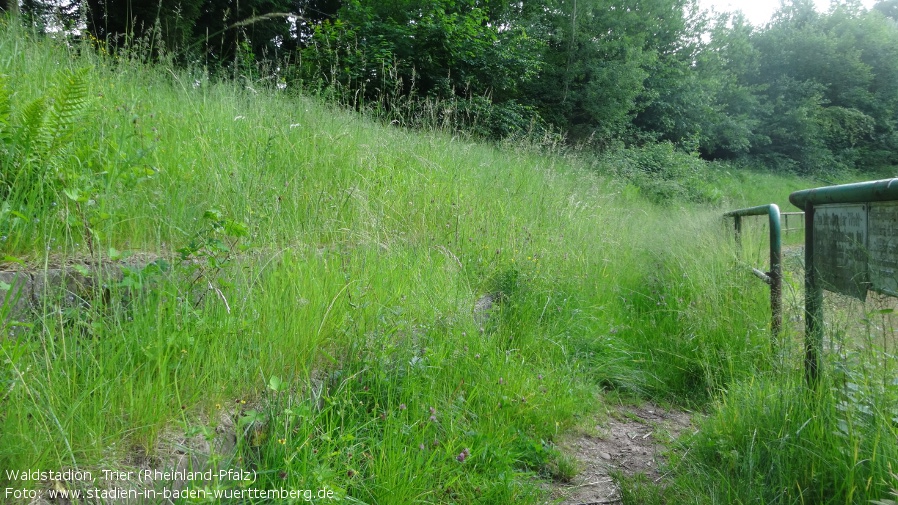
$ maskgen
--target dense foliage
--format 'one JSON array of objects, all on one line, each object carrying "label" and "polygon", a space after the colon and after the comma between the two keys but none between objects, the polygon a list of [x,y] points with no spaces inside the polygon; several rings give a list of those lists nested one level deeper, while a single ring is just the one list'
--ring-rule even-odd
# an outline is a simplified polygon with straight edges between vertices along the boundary
[{"label": "dense foliage", "polygon": [[507,0],[405,0],[370,2],[355,0],[210,0],[135,2],[128,0],[87,0],[85,12],[48,1],[28,0],[21,3],[23,17],[42,26],[75,26],[83,18],[84,28],[107,49],[118,50],[142,42],[151,55],[170,54],[180,62],[327,94],[359,109],[368,109],[407,126],[421,126],[426,113],[435,123],[493,138],[560,132],[571,142],[603,148],[664,140],[707,159],[756,158],[773,167],[801,172],[817,172],[845,168],[883,168],[898,162],[898,8],[895,0],[884,0],[869,11],[850,1],[819,14],[810,0],[787,0],[767,26],[753,27],[738,15],[716,15],[700,11],[694,0],[542,0],[524,3]]}]

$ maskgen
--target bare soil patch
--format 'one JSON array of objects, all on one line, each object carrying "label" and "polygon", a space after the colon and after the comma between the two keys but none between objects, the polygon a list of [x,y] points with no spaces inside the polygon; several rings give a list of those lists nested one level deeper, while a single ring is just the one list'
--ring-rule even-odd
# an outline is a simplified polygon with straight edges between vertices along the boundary
[{"label": "bare soil patch", "polygon": [[620,489],[611,474],[617,470],[626,475],[644,474],[652,482],[662,482],[664,477],[661,468],[665,444],[677,438],[683,432],[692,428],[691,413],[663,408],[650,403],[638,407],[626,406],[611,414],[608,420],[593,425],[594,433],[581,433],[570,436],[559,442],[559,448],[579,460],[583,470],[569,483],[557,485],[552,494],[553,502],[565,505],[600,505],[620,503]]}]

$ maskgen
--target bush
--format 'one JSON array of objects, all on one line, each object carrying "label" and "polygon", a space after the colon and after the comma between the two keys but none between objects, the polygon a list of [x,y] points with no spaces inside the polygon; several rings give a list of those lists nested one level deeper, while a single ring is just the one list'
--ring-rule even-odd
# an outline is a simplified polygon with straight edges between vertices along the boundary
[{"label": "bush", "polygon": [[623,177],[639,188],[644,195],[656,203],[675,201],[686,201],[698,203],[719,203],[723,194],[714,184],[715,177],[705,162],[698,158],[697,154],[690,154],[679,150],[670,142],[648,144],[637,148],[624,148],[605,155],[605,159],[617,175]]}]

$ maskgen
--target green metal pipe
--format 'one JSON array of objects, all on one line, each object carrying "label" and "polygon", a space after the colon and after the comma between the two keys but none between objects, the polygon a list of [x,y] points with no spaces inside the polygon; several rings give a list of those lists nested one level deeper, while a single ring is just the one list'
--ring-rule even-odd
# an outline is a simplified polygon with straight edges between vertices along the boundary
[{"label": "green metal pipe", "polygon": [[[807,211],[806,205],[819,205],[833,203],[859,203],[889,201],[898,200],[898,178],[824,187],[794,192],[789,197],[790,202],[803,210]],[[811,222],[806,219],[807,224]]]},{"label": "green metal pipe", "polygon": [[776,204],[764,205],[727,212],[725,216],[733,217],[735,221],[736,236],[738,245],[741,232],[741,218],[747,216],[769,215],[770,268],[770,272],[764,272],[769,280],[764,280],[770,285],[771,293],[771,331],[774,342],[777,340],[782,327],[782,250],[780,210]]},{"label": "green metal pipe", "polygon": [[739,216],[753,216],[766,215],[770,213],[770,206],[776,207],[777,215],[779,215],[779,208],[774,204],[767,204],[758,206],[731,211],[724,214],[726,216],[732,217]]}]

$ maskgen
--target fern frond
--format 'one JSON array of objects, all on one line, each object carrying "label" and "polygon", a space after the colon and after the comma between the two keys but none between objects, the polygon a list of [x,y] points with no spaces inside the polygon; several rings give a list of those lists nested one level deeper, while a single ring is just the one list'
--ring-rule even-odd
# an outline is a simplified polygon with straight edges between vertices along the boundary
[{"label": "fern frond", "polygon": [[7,85],[7,77],[4,75],[0,75],[0,197],[6,198],[9,194],[7,181],[10,179],[13,169],[14,161],[11,150],[10,139],[11,134],[10,121],[11,110],[9,89]]},{"label": "fern frond", "polygon": [[42,146],[34,145],[41,141],[42,133],[45,128],[45,120],[48,108],[46,97],[39,97],[26,105],[21,111],[17,120],[18,126],[17,136],[14,140],[17,145],[21,149],[20,154],[26,156],[35,150],[40,151]]},{"label": "fern frond", "polygon": [[58,135],[66,133],[76,126],[87,106],[88,100],[88,89],[86,79],[88,68],[83,68],[79,70],[61,73],[54,93],[51,97],[52,104],[47,128]]},{"label": "fern frond", "polygon": [[11,116],[10,93],[7,84],[8,81],[6,75],[0,75],[0,142],[5,143],[10,134],[10,122]]}]

